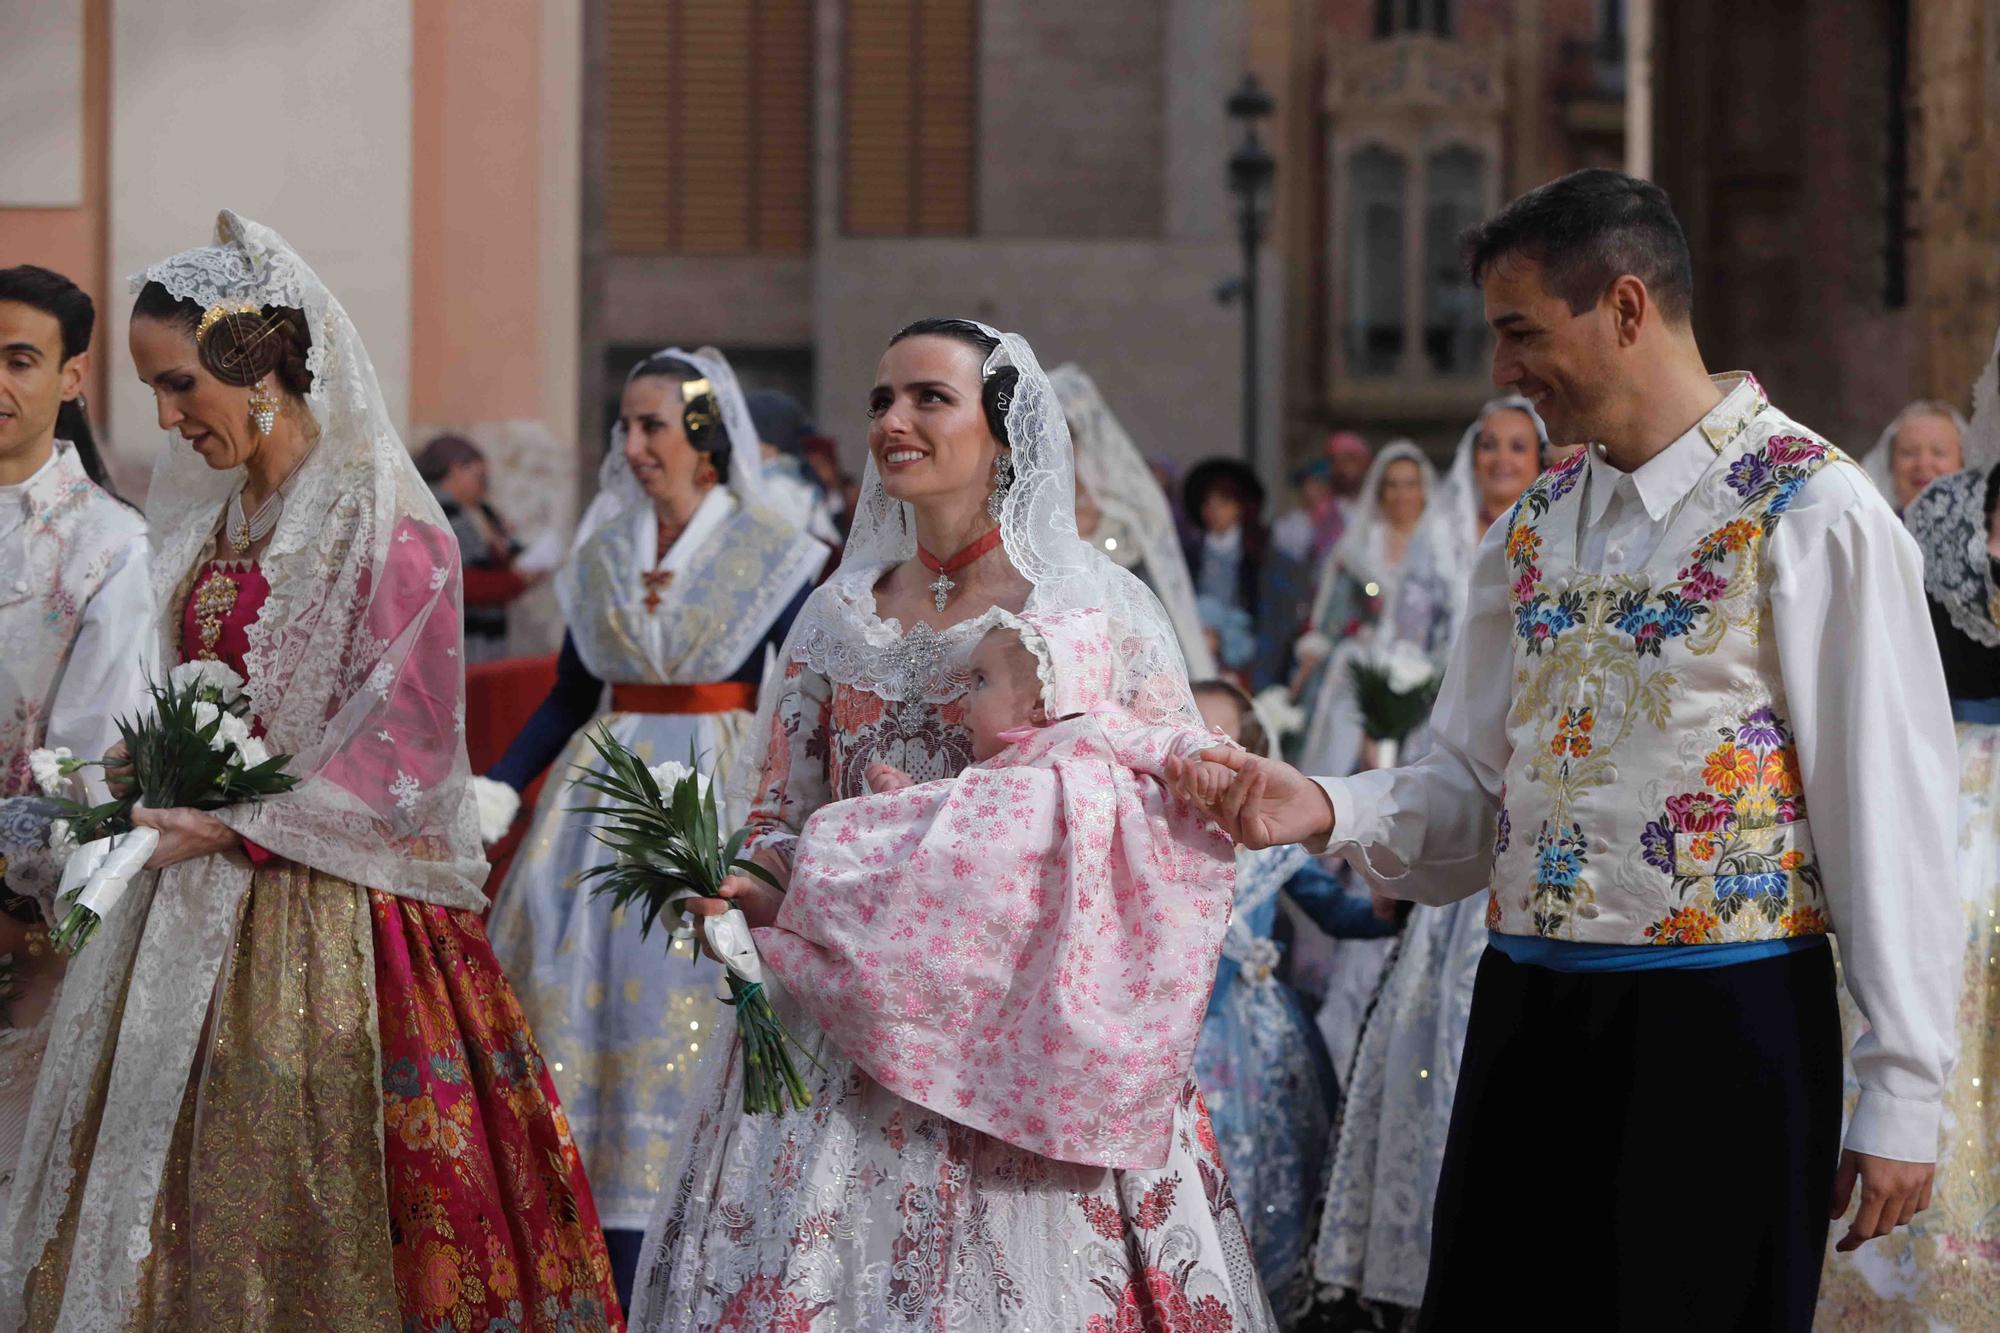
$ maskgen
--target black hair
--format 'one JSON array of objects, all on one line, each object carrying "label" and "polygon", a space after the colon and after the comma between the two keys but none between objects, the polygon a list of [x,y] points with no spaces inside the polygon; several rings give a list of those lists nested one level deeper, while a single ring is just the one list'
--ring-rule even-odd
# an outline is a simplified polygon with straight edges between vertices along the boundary
[{"label": "black hair", "polygon": [[1236,706],[1239,715],[1237,743],[1260,758],[1269,752],[1269,738],[1249,694],[1239,686],[1228,680],[1219,677],[1193,682],[1190,692],[1198,699],[1204,695],[1226,698]]},{"label": "black hair", "polygon": [[[93,299],[67,277],[41,266],[27,264],[0,270],[0,300],[26,305],[57,319],[61,334],[61,357],[64,364],[88,351],[96,323]],[[87,405],[81,393],[59,405],[55,428],[56,436],[72,444],[88,477],[113,497],[118,496],[100,453],[87,417]]]},{"label": "black hair", "polygon": [[[197,353],[203,367],[223,382],[243,387],[256,383],[264,374],[274,374],[283,390],[302,399],[312,388],[313,375],[306,362],[312,339],[303,312],[293,307],[265,305],[254,314],[231,313],[214,322],[206,335],[197,338]],[[205,310],[191,298],[175,296],[156,280],[145,283],[134,302],[132,316],[180,326],[192,339],[198,336]]]},{"label": "black hair", "polygon": [[443,480],[455,466],[464,463],[481,461],[484,457],[483,452],[472,441],[461,435],[447,432],[434,437],[415,458],[415,465],[421,479],[429,485],[435,485]]},{"label": "black hair", "polygon": [[1516,255],[1542,264],[1542,283],[1577,315],[1594,305],[1620,276],[1639,277],[1666,320],[1684,325],[1690,317],[1693,297],[1692,265],[1686,238],[1665,191],[1653,183],[1605,168],[1584,168],[1529,191],[1462,235],[1460,250],[1475,286],[1503,258]]},{"label": "black hair", "polygon": [[890,346],[916,336],[937,336],[953,339],[972,347],[980,353],[982,368],[981,400],[990,433],[1003,447],[1013,447],[1006,426],[1006,417],[1019,377],[1018,369],[1011,366],[997,368],[990,376],[983,373],[984,361],[1001,345],[999,339],[976,322],[957,317],[925,317],[905,326],[890,339]]},{"label": "black hair", "polygon": [[[728,484],[731,442],[726,428],[721,427],[718,408],[711,394],[693,403],[683,401],[682,420],[691,445],[706,456],[715,470],[718,484]],[[658,377],[675,379],[683,384],[708,378],[703,370],[685,358],[656,352],[635,365],[627,376],[627,384],[641,378]],[[704,419],[711,423],[707,428],[698,427],[697,421]]]}]

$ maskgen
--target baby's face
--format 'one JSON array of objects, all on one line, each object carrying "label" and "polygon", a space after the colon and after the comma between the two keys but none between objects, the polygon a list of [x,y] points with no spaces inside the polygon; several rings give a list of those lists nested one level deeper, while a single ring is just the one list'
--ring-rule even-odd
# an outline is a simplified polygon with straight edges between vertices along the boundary
[{"label": "baby's face", "polygon": [[1036,724],[1040,701],[1040,685],[1034,656],[1011,630],[997,629],[986,634],[970,658],[971,685],[966,698],[966,723],[971,733],[975,760],[986,760],[1008,747],[1002,734]]}]

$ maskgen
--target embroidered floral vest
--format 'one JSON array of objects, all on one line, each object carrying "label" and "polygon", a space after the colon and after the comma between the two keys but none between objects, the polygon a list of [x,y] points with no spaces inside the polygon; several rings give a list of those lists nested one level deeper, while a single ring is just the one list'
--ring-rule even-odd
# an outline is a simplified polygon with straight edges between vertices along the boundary
[{"label": "embroidered floral vest", "polygon": [[1718,456],[1671,516],[1650,561],[1619,574],[1591,574],[1576,567],[1586,453],[1537,479],[1509,517],[1506,550],[1513,581],[1515,690],[1507,721],[1511,748],[1497,821],[1488,925],[1497,932],[1595,943],[1689,945],[1825,934],[1828,926],[1775,644],[1758,630],[1768,613],[1771,572],[1763,557],[1767,539],[1806,481],[1840,453],[1772,407],[1750,378],[1699,427]]}]

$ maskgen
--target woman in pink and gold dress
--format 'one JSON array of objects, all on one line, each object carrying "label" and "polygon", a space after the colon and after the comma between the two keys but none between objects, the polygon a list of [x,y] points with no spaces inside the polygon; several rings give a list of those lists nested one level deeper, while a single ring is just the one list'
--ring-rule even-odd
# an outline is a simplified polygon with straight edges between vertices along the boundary
[{"label": "woman in pink and gold dress", "polygon": [[224,212],[213,245],[169,258],[140,274],[130,344],[171,438],[148,497],[158,543],[153,575],[172,661],[218,661],[243,678],[256,729],[299,781],[290,793],[216,811],[139,811],[161,835],[150,869],[72,963],[27,1131],[28,1142],[0,1237],[0,1327],[493,1330],[618,1328],[621,1323],[593,1201],[547,1070],[480,923],[484,874],[464,746],[460,568],[456,542],[388,420],[368,357],[342,307],[277,234]]}]

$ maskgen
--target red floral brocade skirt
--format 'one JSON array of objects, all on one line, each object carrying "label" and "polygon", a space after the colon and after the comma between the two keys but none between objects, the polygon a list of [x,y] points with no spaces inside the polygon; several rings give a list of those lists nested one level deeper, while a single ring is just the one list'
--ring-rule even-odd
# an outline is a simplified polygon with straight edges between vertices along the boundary
[{"label": "red floral brocade skirt", "polygon": [[587,1180],[551,1080],[516,997],[492,953],[479,915],[371,892],[391,1246],[396,1290],[407,1327],[455,1330],[622,1327],[605,1246]]}]

